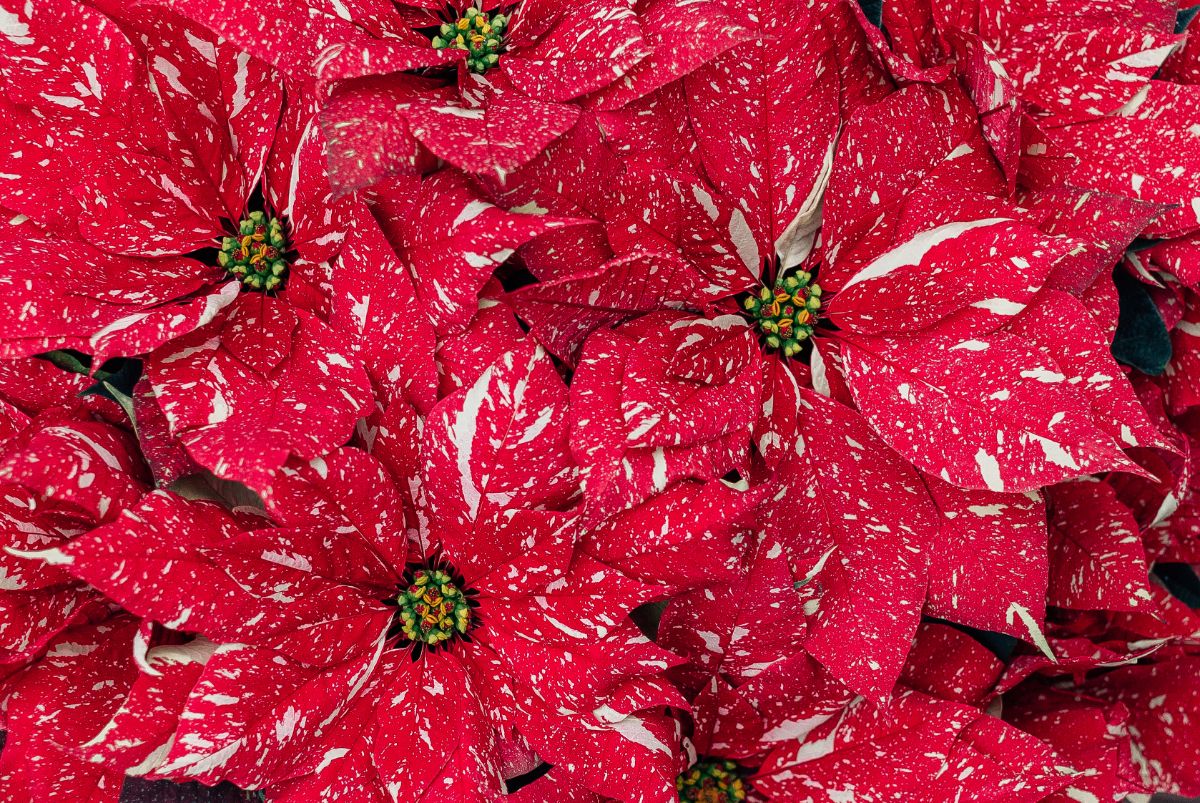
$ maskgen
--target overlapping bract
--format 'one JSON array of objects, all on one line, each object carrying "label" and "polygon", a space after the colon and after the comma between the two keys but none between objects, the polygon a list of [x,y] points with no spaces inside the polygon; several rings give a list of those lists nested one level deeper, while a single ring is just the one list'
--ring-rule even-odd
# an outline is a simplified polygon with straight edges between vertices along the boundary
[{"label": "overlapping bract", "polygon": [[848,0],[609,0],[504,2],[49,0],[0,4],[4,169],[0,171],[0,491],[0,679],[5,731],[0,787],[9,798],[117,801],[124,777],[252,788],[276,803],[440,801],[1100,801],[1159,790],[1200,795],[1200,579],[1200,56],[1184,13],[1171,2],[884,2],[879,21]]}]

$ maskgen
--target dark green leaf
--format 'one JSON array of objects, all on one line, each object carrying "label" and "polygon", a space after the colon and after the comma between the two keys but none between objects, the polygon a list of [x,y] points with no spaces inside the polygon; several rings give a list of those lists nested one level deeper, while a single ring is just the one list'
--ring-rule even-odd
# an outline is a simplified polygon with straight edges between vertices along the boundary
[{"label": "dark green leaf", "polygon": [[1170,335],[1158,310],[1145,285],[1122,269],[1118,268],[1113,275],[1119,295],[1120,309],[1117,329],[1111,349],[1115,359],[1146,374],[1156,376],[1162,374],[1171,358],[1172,350]]},{"label": "dark green leaf", "polygon": [[1174,32],[1177,34],[1183,34],[1192,21],[1200,11],[1200,6],[1188,8],[1182,8],[1177,11],[1175,28]]},{"label": "dark green leaf", "polygon": [[881,27],[882,23],[883,0],[859,0],[859,4],[868,20],[877,27]]},{"label": "dark green leaf", "polygon": [[1167,589],[1171,594],[1192,609],[1200,609],[1200,579],[1192,567],[1184,563],[1158,563],[1153,570],[1153,574]]},{"label": "dark green leaf", "polygon": [[35,355],[39,359],[46,360],[62,370],[87,376],[90,372],[91,357],[75,350],[63,349]]}]

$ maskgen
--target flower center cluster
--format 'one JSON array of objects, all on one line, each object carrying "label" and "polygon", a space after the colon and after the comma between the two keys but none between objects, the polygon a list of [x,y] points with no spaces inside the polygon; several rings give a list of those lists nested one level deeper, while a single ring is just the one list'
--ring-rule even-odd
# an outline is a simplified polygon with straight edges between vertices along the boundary
[{"label": "flower center cluster", "polygon": [[408,640],[434,646],[467,633],[471,618],[471,607],[466,594],[450,574],[440,568],[422,568],[413,572],[410,584],[396,596],[397,609],[396,618],[401,632]]},{"label": "flower center cluster", "polygon": [[504,34],[509,22],[508,17],[501,13],[489,14],[470,6],[463,15],[454,22],[441,25],[439,32],[431,41],[435,49],[457,49],[467,52],[467,65],[472,72],[483,73],[498,62],[504,43]]},{"label": "flower center cluster", "polygon": [[724,760],[720,761],[702,760],[678,776],[676,783],[680,800],[684,803],[741,803],[747,796],[744,782],[738,773],[735,762]]},{"label": "flower center cluster", "polygon": [[219,264],[231,275],[239,279],[245,289],[259,291],[272,291],[281,287],[287,276],[288,263],[284,255],[287,245],[283,224],[278,218],[267,216],[263,211],[253,211],[238,223],[237,236],[224,236],[218,258]]},{"label": "flower center cluster", "polygon": [[812,273],[805,271],[799,271],[777,281],[773,288],[764,286],[758,292],[745,298],[743,305],[749,316],[763,333],[768,346],[781,350],[786,357],[794,356],[800,352],[802,343],[813,334],[817,313],[821,306],[821,287],[812,281]]}]

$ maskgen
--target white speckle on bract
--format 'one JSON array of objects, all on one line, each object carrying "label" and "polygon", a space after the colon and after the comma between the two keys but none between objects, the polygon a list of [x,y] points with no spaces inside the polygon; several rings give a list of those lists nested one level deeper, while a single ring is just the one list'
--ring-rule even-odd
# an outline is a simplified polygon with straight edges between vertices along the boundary
[{"label": "white speckle on bract", "polygon": [[0,32],[14,44],[20,46],[33,44],[34,40],[28,36],[29,30],[28,25],[22,21],[17,15],[0,6]]},{"label": "white speckle on bract", "polygon": [[734,244],[739,258],[751,272],[757,273],[758,269],[759,255],[756,241],[752,231],[741,210],[735,208],[731,214],[729,225],[729,232],[731,240]]},{"label": "white speckle on bract", "polygon": [[84,105],[84,101],[77,97],[59,96],[52,95],[45,93],[41,93],[42,98],[52,103],[68,108],[77,108]]},{"label": "white speckle on bract", "polygon": [[974,152],[973,148],[969,145],[963,143],[954,148],[946,157],[944,161],[951,161]]},{"label": "white speckle on bract", "polygon": [[[794,753],[795,763],[800,764],[822,758],[831,754],[834,750],[835,741],[839,731],[835,728],[828,733],[824,738],[805,742]],[[841,716],[845,717],[845,710]]]},{"label": "white speckle on bract", "polygon": [[654,449],[652,453],[653,467],[651,477],[654,489],[661,492],[666,486],[668,477],[667,474],[667,465],[663,447],[660,446]]},{"label": "white speckle on bract", "polygon": [[1066,378],[1064,374],[1040,368],[1030,370],[1024,370],[1020,372],[1020,377],[1034,379],[1041,382],[1048,383],[1058,383],[1064,381]]},{"label": "white speckle on bract", "polygon": [[476,425],[491,382],[495,368],[491,366],[484,373],[464,394],[462,408],[455,416],[450,432],[455,451],[455,461],[459,474],[461,491],[471,519],[477,517],[481,494],[474,481],[472,455],[476,433]]},{"label": "white speckle on bract", "polygon": [[674,750],[654,735],[640,718],[635,716],[626,716],[607,706],[602,706],[592,712],[596,719],[602,722],[610,723],[611,728],[627,739],[644,747],[669,756],[674,756]]},{"label": "white speckle on bract", "polygon": [[477,109],[469,109],[458,106],[438,106],[432,107],[432,111],[439,114],[458,117],[473,120],[484,120],[485,110],[481,108]]},{"label": "white speckle on bract", "polygon": [[882,255],[864,267],[843,286],[843,292],[853,286],[865,281],[882,277],[901,267],[919,265],[924,258],[934,247],[951,240],[972,229],[1008,222],[1009,218],[987,218],[980,220],[950,223],[920,233],[901,245]]},{"label": "white speckle on bract", "polygon": [[485,201],[473,199],[467,202],[451,224],[451,230],[456,229],[464,223],[474,219],[488,209],[493,208],[493,205]]},{"label": "white speckle on bract", "polygon": [[[568,636],[575,639],[586,639],[588,634],[570,627],[551,616],[547,613],[542,613],[543,618],[551,624],[557,629]],[[539,602],[544,603],[544,598],[538,598]]]},{"label": "white speckle on bract", "polygon": [[[641,422],[627,434],[627,441],[632,443],[637,441],[660,422],[661,416],[657,414],[653,414],[643,418]],[[627,420],[630,415],[626,415]]]},{"label": "white speckle on bract", "polygon": [[236,68],[234,76],[234,92],[231,99],[230,118],[236,117],[246,108],[249,103],[247,92],[248,66],[250,59],[250,55],[246,53],[238,53],[236,59]]},{"label": "white speckle on bract", "polygon": [[208,425],[212,425],[222,423],[228,420],[232,414],[232,409],[222,393],[219,387],[214,387],[213,391],[212,408],[207,420]]},{"label": "white speckle on bract", "polygon": [[763,734],[763,740],[767,742],[775,742],[795,740],[803,740],[817,727],[830,719],[833,714],[824,714],[797,720],[784,720]]},{"label": "white speckle on bract", "polygon": [[691,187],[693,197],[701,206],[711,221],[716,221],[719,216],[719,211],[711,194],[701,186],[694,183]]},{"label": "white speckle on bract", "polygon": [[982,448],[976,453],[975,460],[986,486],[992,491],[1004,491],[1004,482],[1000,474],[999,464],[995,457],[989,454]]},{"label": "white speckle on bract", "polygon": [[321,761],[314,770],[313,774],[319,774],[336,760],[345,756],[349,753],[349,749],[345,748],[332,748],[325,753]]},{"label": "white speckle on bract", "polygon": [[161,364],[170,364],[178,361],[187,359],[198,353],[209,351],[216,351],[220,345],[220,339],[215,337],[207,340],[198,346],[182,348],[158,360]]},{"label": "white speckle on bract", "polygon": [[1085,790],[1073,786],[1065,789],[1064,794],[1072,800],[1077,801],[1077,803],[1100,803],[1100,799],[1095,795]]},{"label": "white speckle on bract", "polygon": [[1006,612],[1006,620],[1009,625],[1013,624],[1016,618],[1020,618],[1022,622],[1026,627],[1030,635],[1031,640],[1046,657],[1054,663],[1059,663],[1039,625],[1026,608],[1013,601]]},{"label": "white speckle on bract", "polygon": [[282,717],[275,725],[275,734],[276,740],[282,743],[289,740],[293,736],[297,724],[302,717],[301,712],[290,705],[285,711]]},{"label": "white speckle on bract", "polygon": [[462,255],[463,260],[471,267],[476,268],[488,267],[496,262],[491,257],[486,255],[468,252],[464,252]]},{"label": "white speckle on bract", "polygon": [[1079,464],[1071,454],[1065,450],[1061,444],[1051,440],[1031,433],[1030,437],[1040,446],[1047,460],[1056,465],[1074,470],[1080,468]]},{"label": "white speckle on bract", "polygon": [[1026,308],[1026,304],[1012,301],[1008,299],[998,297],[974,302],[971,306],[976,308],[983,309],[997,315],[1010,316],[1016,315]]},{"label": "white speckle on bract", "polygon": [[37,560],[49,565],[73,565],[74,557],[65,553],[60,549],[56,548],[43,550],[22,550],[11,547],[4,547],[5,552],[16,557]]},{"label": "white speckle on bract", "polygon": [[710,631],[696,630],[695,634],[704,642],[705,648],[712,652],[718,653],[722,652],[721,642],[718,634]]},{"label": "white speckle on bract", "polygon": [[262,560],[279,565],[286,566],[301,571],[308,572],[312,572],[312,566],[309,560],[303,556],[295,553],[287,553],[282,551],[264,550],[261,554]]},{"label": "white speckle on bract", "polygon": [[[813,339],[813,346],[811,354],[810,363],[813,389],[818,393],[828,398],[832,398],[832,389],[828,380],[827,367],[819,343]],[[796,386],[796,381],[791,372],[783,372],[792,385]]]},{"label": "white speckle on bract", "polygon": [[231,705],[240,701],[239,697],[232,696],[218,693],[205,694],[201,699],[205,702],[218,707]]},{"label": "white speckle on bract", "polygon": [[180,69],[174,64],[165,59],[162,55],[153,57],[152,68],[164,77],[169,87],[176,92],[185,95],[190,95],[187,89],[179,80],[181,75]]},{"label": "white speckle on bract", "polygon": [[537,418],[530,424],[517,442],[518,445],[530,443],[536,440],[546,428],[553,419],[556,411],[554,407],[548,406],[539,411]]},{"label": "white speckle on bract", "polygon": [[531,201],[524,204],[514,207],[509,210],[511,213],[535,215],[546,215],[550,211],[546,208],[541,206],[535,201]]}]

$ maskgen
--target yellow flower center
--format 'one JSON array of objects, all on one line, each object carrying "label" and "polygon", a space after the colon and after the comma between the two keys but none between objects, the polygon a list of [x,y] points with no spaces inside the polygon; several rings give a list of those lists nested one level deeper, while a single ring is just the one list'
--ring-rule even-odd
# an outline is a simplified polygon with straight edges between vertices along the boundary
[{"label": "yellow flower center", "polygon": [[287,276],[288,262],[284,255],[287,249],[287,241],[282,222],[276,217],[267,217],[262,211],[254,211],[239,222],[237,235],[223,237],[218,262],[230,275],[239,279],[245,289],[257,291],[274,291],[282,286]]},{"label": "yellow flower center", "polygon": [[466,595],[449,573],[437,568],[421,568],[412,573],[412,582],[396,596],[395,600],[397,608],[396,621],[403,636],[410,641],[434,646],[467,633],[471,620],[471,608]]},{"label": "yellow flower center", "polygon": [[457,49],[467,53],[467,65],[472,72],[483,73],[497,64],[504,45],[504,37],[509,21],[508,17],[501,13],[490,14],[470,6],[463,15],[452,23],[443,24],[431,41],[435,49]]},{"label": "yellow flower center", "polygon": [[758,292],[747,296],[742,303],[749,318],[757,324],[767,346],[782,351],[785,357],[793,357],[801,351],[801,344],[812,336],[821,304],[822,291],[819,285],[812,282],[812,274],[806,271],[799,271],[777,281],[774,287],[762,286]]},{"label": "yellow flower center", "polygon": [[738,773],[736,763],[726,760],[702,760],[677,777],[677,789],[681,803],[742,803],[747,797],[744,781]]}]

